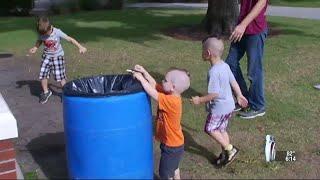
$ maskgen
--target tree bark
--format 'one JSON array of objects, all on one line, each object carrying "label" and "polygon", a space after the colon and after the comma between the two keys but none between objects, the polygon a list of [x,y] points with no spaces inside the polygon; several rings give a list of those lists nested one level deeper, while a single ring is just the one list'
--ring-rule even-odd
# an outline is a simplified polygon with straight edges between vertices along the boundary
[{"label": "tree bark", "polygon": [[239,14],[239,11],[238,0],[208,0],[208,7],[206,16],[203,21],[204,22],[205,28],[208,34],[212,36],[229,36],[237,23],[237,19]]}]

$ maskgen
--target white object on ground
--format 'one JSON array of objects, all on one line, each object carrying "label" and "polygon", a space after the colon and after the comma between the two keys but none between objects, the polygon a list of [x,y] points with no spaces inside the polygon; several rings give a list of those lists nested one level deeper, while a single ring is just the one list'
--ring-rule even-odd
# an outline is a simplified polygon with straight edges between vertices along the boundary
[{"label": "white object on ground", "polygon": [[314,85],[314,89],[315,88],[319,90],[320,90],[320,84],[316,84],[318,85]]},{"label": "white object on ground", "polygon": [[18,137],[18,135],[17,122],[9,108],[3,97],[0,92],[0,140],[2,140],[14,138]]},{"label": "white object on ground", "polygon": [[270,135],[267,135],[266,138],[265,153],[266,161],[269,162],[274,161],[275,159],[276,154],[276,150],[275,148],[276,144],[274,136]]}]

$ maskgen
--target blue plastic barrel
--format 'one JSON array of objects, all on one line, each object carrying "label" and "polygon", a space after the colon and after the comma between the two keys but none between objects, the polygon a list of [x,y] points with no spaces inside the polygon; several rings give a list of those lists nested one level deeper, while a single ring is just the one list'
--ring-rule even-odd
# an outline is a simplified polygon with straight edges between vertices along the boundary
[{"label": "blue plastic barrel", "polygon": [[[150,99],[142,89],[140,84],[129,75],[122,75],[120,76],[100,76],[80,79],[67,83],[63,90],[63,102],[64,124],[66,144],[67,165],[70,178],[75,179],[153,179],[153,160],[152,137],[152,116],[151,112]],[[138,88],[129,89],[134,86]]]}]

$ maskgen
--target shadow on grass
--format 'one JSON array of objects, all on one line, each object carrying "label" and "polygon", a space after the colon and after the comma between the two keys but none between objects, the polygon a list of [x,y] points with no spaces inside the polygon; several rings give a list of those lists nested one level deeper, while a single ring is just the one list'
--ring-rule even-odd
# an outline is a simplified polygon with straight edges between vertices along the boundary
[{"label": "shadow on grass", "polygon": [[[78,13],[65,15],[54,16],[51,18],[53,23],[57,28],[61,28],[65,33],[75,38],[81,42],[99,42],[103,38],[110,38],[142,44],[147,41],[161,39],[162,31],[170,27],[178,27],[193,26],[201,23],[201,21],[205,15],[206,12],[198,13],[202,11],[162,10],[145,10],[128,9],[124,10],[114,10],[92,11],[83,11]],[[35,17],[10,17],[8,18],[0,18],[0,33],[23,30],[35,30]],[[272,33],[272,28],[280,29],[281,32],[275,32],[277,33],[302,36],[307,37],[319,38],[319,36],[309,32],[305,31],[303,25],[295,25],[291,23],[282,22],[280,23],[270,22],[271,31]]]},{"label": "shadow on grass", "polygon": [[[161,33],[161,29],[171,26],[175,26],[179,24],[188,23],[200,23],[204,15],[188,13],[184,14],[180,13],[175,13],[175,11],[153,10],[128,10],[116,10],[94,11],[84,11],[74,14],[55,16],[51,18],[53,25],[59,28],[67,34],[75,38],[81,42],[97,41],[101,41],[101,38],[111,38],[138,43],[144,43],[145,41],[162,39],[157,34]],[[1,25],[0,33],[21,30],[35,30],[35,17],[25,17],[21,18],[11,17],[9,18],[0,18],[0,27]]]},{"label": "shadow on grass", "polygon": [[211,163],[215,162],[214,161],[217,157],[211,152],[206,148],[196,142],[193,138],[190,132],[190,131],[194,131],[194,129],[187,127],[189,126],[183,125],[182,124],[184,131],[183,129],[183,133],[185,137],[185,150],[193,154],[196,154],[204,157]]},{"label": "shadow on grass", "polygon": [[[16,81],[16,88],[22,88],[24,86],[28,86],[30,90],[30,94],[33,96],[39,97],[42,92],[42,89],[41,82],[37,80],[22,80],[20,81]],[[54,84],[49,83],[48,86],[48,87],[52,92],[54,96],[62,97],[61,89],[62,89],[61,87]]]},{"label": "shadow on grass", "polygon": [[274,35],[295,35],[303,37],[318,38],[320,38],[320,36],[315,34],[309,33],[306,32],[305,27],[302,27],[302,25],[299,25],[287,24],[271,21],[273,22],[268,22],[269,26],[269,34]]},{"label": "shadow on grass", "polygon": [[161,82],[164,78],[165,77],[164,74],[162,74],[158,72],[150,71],[149,74],[155,79],[157,83],[161,83]]},{"label": "shadow on grass", "polygon": [[66,158],[65,147],[64,134],[65,133],[62,132],[58,133],[49,133],[34,139],[27,145],[27,148],[32,155],[34,159],[40,167],[43,172],[48,179],[64,179],[68,178]]},{"label": "shadow on grass", "polygon": [[197,91],[192,88],[190,88],[182,94],[182,97],[189,99],[191,99],[191,97],[196,96],[202,96],[203,94]]}]

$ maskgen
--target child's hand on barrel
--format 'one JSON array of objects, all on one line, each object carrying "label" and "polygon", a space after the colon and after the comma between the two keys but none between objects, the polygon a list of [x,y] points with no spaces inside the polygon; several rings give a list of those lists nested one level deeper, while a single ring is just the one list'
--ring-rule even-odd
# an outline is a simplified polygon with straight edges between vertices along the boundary
[{"label": "child's hand on barrel", "polygon": [[139,65],[135,65],[134,70],[139,71],[137,72],[145,73],[146,71],[143,66]]},{"label": "child's hand on barrel", "polygon": [[142,73],[138,72],[137,72],[133,72],[133,77],[140,81],[145,78],[143,76]]}]

